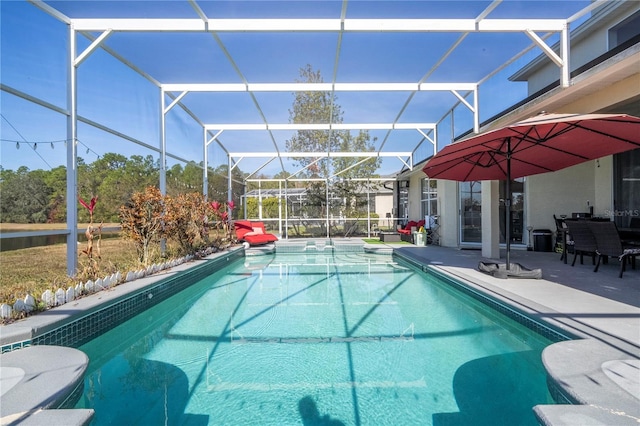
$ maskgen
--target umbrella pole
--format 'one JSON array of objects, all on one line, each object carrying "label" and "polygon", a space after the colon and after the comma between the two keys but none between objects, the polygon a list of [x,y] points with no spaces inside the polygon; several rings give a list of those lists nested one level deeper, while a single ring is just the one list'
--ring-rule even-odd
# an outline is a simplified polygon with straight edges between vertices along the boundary
[{"label": "umbrella pole", "polygon": [[508,271],[510,268],[510,259],[511,217],[511,149],[510,138],[507,138],[507,150],[506,173],[506,198],[505,202],[506,208],[506,268]]}]

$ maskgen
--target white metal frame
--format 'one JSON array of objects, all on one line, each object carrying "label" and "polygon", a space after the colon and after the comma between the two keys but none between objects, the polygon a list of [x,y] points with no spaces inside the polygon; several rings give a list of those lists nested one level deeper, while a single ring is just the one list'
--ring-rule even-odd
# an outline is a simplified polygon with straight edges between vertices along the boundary
[{"label": "white metal frame", "polygon": [[[166,152],[165,116],[174,106],[179,106],[203,127],[204,190],[206,195],[208,159],[207,149],[214,141],[227,154],[229,165],[229,193],[231,193],[231,171],[241,159],[249,156],[269,158],[262,167],[277,158],[283,167],[282,158],[307,156],[324,158],[342,156],[370,158],[379,157],[397,157],[410,169],[413,165],[413,156],[425,139],[433,145],[435,154],[437,140],[436,127],[444,118],[435,123],[399,123],[398,119],[415,93],[422,91],[450,91],[458,100],[451,110],[462,103],[474,114],[474,132],[479,132],[478,87],[481,82],[439,83],[427,83],[427,78],[453,51],[467,34],[477,32],[503,32],[524,33],[559,67],[561,87],[569,87],[569,24],[606,1],[599,0],[567,19],[486,19],[490,12],[500,4],[501,0],[494,0],[476,19],[349,19],[345,18],[347,1],[343,0],[341,17],[334,19],[209,19],[195,0],[188,0],[200,19],[72,19],[40,0],[28,0],[37,7],[60,21],[69,25],[67,110],[63,112],[67,117],[67,140],[77,141],[77,124],[79,120],[160,153],[160,190],[166,192],[166,158],[170,157],[183,161],[179,156]],[[116,32],[208,32],[221,44],[217,34],[226,32],[335,32],[339,35],[332,82],[317,84],[291,83],[255,83],[246,81],[230,56],[226,53],[243,82],[236,84],[161,84],[105,45],[105,41]],[[412,93],[393,123],[298,125],[265,123],[259,124],[204,124],[182,103],[182,99],[191,91],[236,92],[267,92],[290,91],[329,91],[333,97],[337,91],[406,91]],[[103,49],[157,86],[160,91],[160,138],[157,148],[77,115],[77,68],[98,48]],[[343,32],[456,32],[461,34],[458,40],[420,81],[408,83],[342,83],[335,81]],[[269,153],[250,153],[230,152],[219,139],[221,132],[235,130],[296,130],[305,128],[329,130],[383,129],[388,132],[377,152],[359,153],[281,153],[271,135],[276,151]],[[422,137],[413,150],[405,152],[384,152],[383,148],[391,131],[406,128],[416,129]],[[67,270],[70,276],[74,274],[77,266],[77,213],[75,208],[67,208]],[[75,142],[67,145],[67,206],[76,206],[77,182],[77,150]],[[1,84],[0,88],[49,108],[59,110],[46,102]],[[556,54],[545,41],[550,33],[558,33],[560,37],[560,55]],[[76,40],[77,33],[91,39],[90,45],[78,55]],[[261,110],[257,100],[253,97],[256,107]],[[167,96],[172,100],[167,106]],[[540,37],[539,32],[548,33]]]}]

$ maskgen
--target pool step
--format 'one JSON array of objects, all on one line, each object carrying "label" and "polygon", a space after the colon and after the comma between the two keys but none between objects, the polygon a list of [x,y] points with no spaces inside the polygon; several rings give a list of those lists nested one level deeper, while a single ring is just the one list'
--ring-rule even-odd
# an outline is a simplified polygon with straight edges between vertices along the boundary
[{"label": "pool step", "polygon": [[311,239],[309,240],[280,240],[275,243],[276,253],[315,253],[338,252],[364,252],[364,242],[358,239],[354,240],[348,239]]}]

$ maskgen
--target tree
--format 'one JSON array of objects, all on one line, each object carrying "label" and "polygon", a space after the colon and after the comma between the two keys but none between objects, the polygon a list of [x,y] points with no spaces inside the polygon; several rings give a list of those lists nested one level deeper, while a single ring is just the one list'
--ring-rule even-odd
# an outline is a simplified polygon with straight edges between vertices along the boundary
[{"label": "tree", "polygon": [[[112,153],[107,153],[89,165],[85,174],[83,181],[87,186],[79,184],[79,189],[80,193],[91,197],[99,195],[101,201],[96,207],[95,215],[99,220],[109,222],[116,222],[118,219],[118,208],[127,201],[131,194],[123,195],[124,185],[120,184],[123,180],[123,174],[128,160],[124,155]],[[80,216],[84,219],[87,212],[81,210]]]},{"label": "tree", "polygon": [[[275,219],[279,218],[279,212],[280,206],[279,199],[275,197],[262,198],[262,218],[269,219]],[[248,218],[259,218],[259,202],[258,198],[251,197],[246,199],[247,207],[247,214]]]},{"label": "tree", "polygon": [[[313,91],[311,92],[296,92],[293,105],[289,112],[289,123],[298,123],[325,124],[332,123],[342,123],[342,112],[339,106],[332,97],[330,92]],[[336,151],[340,145],[340,132],[325,130],[298,130],[296,134],[286,142],[287,150],[291,152],[319,152]],[[306,171],[300,172],[299,177],[322,178],[328,178],[331,172],[329,162],[325,159],[320,160],[316,158],[304,157],[297,157],[293,160],[301,167],[306,167]],[[323,81],[320,71],[315,72],[309,64],[300,70],[300,79],[295,82],[310,83],[322,83]]]},{"label": "tree", "polygon": [[[300,157],[294,159],[298,166],[307,168],[298,176],[310,178],[336,179],[331,181],[307,183],[307,202],[303,213],[310,217],[322,218],[327,212],[327,183],[333,193],[334,209],[342,210],[357,209],[357,194],[361,193],[367,182],[349,180],[356,177],[360,178],[375,177],[375,172],[381,164],[380,158],[372,158],[366,161],[362,158],[354,157],[318,158]],[[361,131],[354,138],[349,131],[299,130],[286,144],[288,150],[295,152],[373,152],[375,148],[368,131]],[[289,123],[329,123],[338,124],[343,122],[343,111],[330,92],[296,92],[293,106],[290,110]],[[310,83],[323,83],[320,71],[315,71],[308,65],[300,70],[301,82]],[[319,226],[324,227],[324,220]]]},{"label": "tree", "polygon": [[[341,213],[346,216],[351,217],[361,217],[366,211],[366,197],[360,196],[371,188],[366,181],[351,179],[358,178],[377,177],[375,173],[382,161],[379,157],[371,158],[365,161],[361,158],[355,157],[339,157],[332,160],[334,165],[338,179],[334,183],[331,188],[334,194],[333,200],[343,200]],[[348,132],[344,133],[340,150],[344,152],[362,152],[373,151],[374,147],[370,140],[370,136],[368,131],[360,131],[355,138]]]},{"label": "tree", "polygon": [[[244,180],[244,174],[237,167],[232,169],[232,196],[229,200],[228,191],[228,165],[224,164],[212,170],[209,174],[208,188],[209,200],[223,202],[233,201],[235,205],[240,205],[240,195],[244,193],[244,188],[242,183]],[[232,212],[234,218],[238,219],[239,208]]]},{"label": "tree", "polygon": [[65,166],[58,166],[45,175],[45,182],[51,191],[49,203],[47,223],[58,223],[66,221],[66,175],[67,171]]},{"label": "tree", "polygon": [[2,170],[2,180],[0,186],[0,192],[2,199],[0,207],[1,220],[5,222],[24,223],[44,223],[47,221],[49,209],[49,199],[52,192],[45,180],[46,172],[42,170],[29,171],[28,167],[22,166],[15,172]]},{"label": "tree", "polygon": [[[95,207],[94,216],[98,222],[119,222],[119,207],[128,203],[134,193],[143,192],[147,186],[157,186],[159,182],[159,162],[151,155],[144,156],[136,155],[129,157],[115,153],[107,153],[88,165],[80,156],[77,160],[78,190],[76,195],[88,200],[96,196],[101,200]],[[0,220],[5,222],[26,223],[64,223],[66,219],[66,180],[67,174],[66,167],[60,166],[50,170],[37,170],[31,171],[24,166],[15,171],[3,169],[0,165]],[[194,161],[183,166],[176,164],[167,171],[167,194],[174,196],[189,192],[199,192],[202,187],[202,168]],[[227,164],[216,169],[209,168],[209,192],[211,199],[227,202]],[[232,185],[235,203],[239,205],[240,196],[243,192],[244,173],[236,166],[232,171],[233,181]],[[90,220],[88,212],[76,204],[71,208],[78,208],[78,222],[86,222]]]}]

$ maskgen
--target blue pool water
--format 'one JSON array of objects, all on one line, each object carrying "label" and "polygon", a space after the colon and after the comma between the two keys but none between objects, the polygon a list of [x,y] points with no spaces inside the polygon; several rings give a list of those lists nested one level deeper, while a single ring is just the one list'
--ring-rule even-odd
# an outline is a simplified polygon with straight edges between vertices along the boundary
[{"label": "blue pool water", "polygon": [[350,253],[325,255],[285,254],[242,259],[82,346],[91,360],[85,379],[84,393],[76,407],[95,408],[94,425],[432,425],[536,425],[532,409],[535,404],[551,403],[540,358],[541,350],[551,342],[453,289],[436,278],[386,256]]}]

